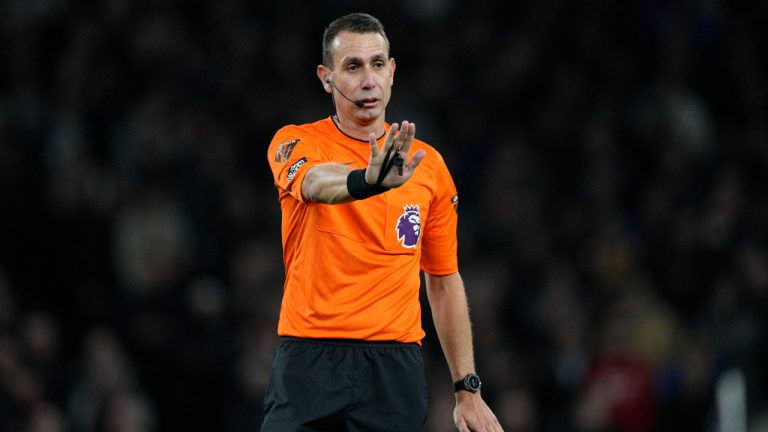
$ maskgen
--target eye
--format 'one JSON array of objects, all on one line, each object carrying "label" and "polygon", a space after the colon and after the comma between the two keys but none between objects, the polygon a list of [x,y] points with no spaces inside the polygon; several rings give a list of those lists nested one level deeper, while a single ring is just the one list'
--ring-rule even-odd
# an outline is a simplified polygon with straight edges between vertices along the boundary
[{"label": "eye", "polygon": [[347,66],[347,70],[350,72],[354,72],[358,70],[359,68],[359,66],[355,64],[351,64]]},{"label": "eye", "polygon": [[377,69],[380,69],[384,67],[385,65],[385,63],[380,61],[376,61],[378,62],[374,62],[373,67]]}]

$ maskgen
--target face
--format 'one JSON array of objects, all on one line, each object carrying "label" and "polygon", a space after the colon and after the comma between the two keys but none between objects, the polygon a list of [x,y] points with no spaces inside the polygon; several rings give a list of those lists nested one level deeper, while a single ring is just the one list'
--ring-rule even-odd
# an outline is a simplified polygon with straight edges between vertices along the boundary
[{"label": "face", "polygon": [[[379,33],[357,33],[341,32],[335,39],[333,45],[333,54],[334,66],[332,70],[322,65],[318,67],[318,75],[325,86],[326,91],[335,93],[336,108],[340,115],[365,123],[381,118],[390,99],[395,67],[394,59],[388,58],[388,51],[385,39]],[[358,107],[353,103],[346,99],[325,82],[326,78],[330,78],[335,86],[346,96],[355,101],[360,100],[364,102],[364,107]]]}]

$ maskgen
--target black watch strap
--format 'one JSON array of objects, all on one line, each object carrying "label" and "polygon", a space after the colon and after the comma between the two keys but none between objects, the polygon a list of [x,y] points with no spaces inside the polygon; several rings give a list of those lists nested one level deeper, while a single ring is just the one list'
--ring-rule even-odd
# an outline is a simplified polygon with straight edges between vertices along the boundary
[{"label": "black watch strap", "polygon": [[454,383],[454,392],[459,392],[457,391],[464,390],[473,393],[477,393],[482,388],[482,383],[478,375],[472,373],[467,375],[462,379]]}]

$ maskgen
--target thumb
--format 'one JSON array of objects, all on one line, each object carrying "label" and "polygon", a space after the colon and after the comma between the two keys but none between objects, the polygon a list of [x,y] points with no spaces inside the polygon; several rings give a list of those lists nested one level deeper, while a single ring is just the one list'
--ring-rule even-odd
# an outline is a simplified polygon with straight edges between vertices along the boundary
[{"label": "thumb", "polygon": [[408,164],[408,168],[410,171],[414,171],[426,156],[426,152],[424,150],[420,150],[415,153],[411,159],[410,163]]}]

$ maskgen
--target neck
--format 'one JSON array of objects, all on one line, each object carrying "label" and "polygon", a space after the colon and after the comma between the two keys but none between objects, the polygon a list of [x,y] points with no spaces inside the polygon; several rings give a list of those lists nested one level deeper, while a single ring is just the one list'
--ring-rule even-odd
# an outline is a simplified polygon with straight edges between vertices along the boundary
[{"label": "neck", "polygon": [[345,117],[337,113],[337,114],[333,116],[333,119],[341,130],[346,134],[354,138],[365,141],[368,141],[370,133],[374,133],[377,138],[381,136],[385,133],[385,127],[384,116],[382,115],[373,120],[369,123],[360,123],[349,118]]}]

